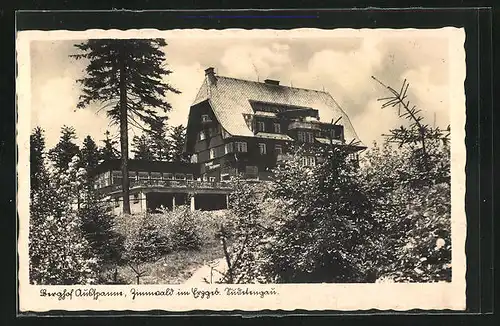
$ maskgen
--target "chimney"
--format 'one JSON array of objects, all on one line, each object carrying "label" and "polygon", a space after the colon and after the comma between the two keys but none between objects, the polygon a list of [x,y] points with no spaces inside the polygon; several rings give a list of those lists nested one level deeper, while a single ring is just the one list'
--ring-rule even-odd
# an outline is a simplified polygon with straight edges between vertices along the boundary
[{"label": "chimney", "polygon": [[214,68],[212,67],[208,67],[210,68],[205,69],[205,76],[206,76],[209,83],[211,84],[215,84],[216,79],[215,74]]},{"label": "chimney", "polygon": [[267,79],[263,82],[265,82],[265,84],[272,85],[279,85],[280,81],[271,79]]}]

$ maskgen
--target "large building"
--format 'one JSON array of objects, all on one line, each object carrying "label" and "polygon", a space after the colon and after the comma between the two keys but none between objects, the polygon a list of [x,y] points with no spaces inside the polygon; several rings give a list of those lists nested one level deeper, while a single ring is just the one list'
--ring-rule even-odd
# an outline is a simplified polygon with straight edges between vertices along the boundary
[{"label": "large building", "polygon": [[[212,67],[205,70],[205,79],[190,110],[187,128],[186,152],[192,155],[192,162],[200,164],[200,174],[203,180],[218,181],[228,179],[235,174],[243,174],[246,178],[257,179],[265,179],[270,175],[270,170],[286,157],[286,152],[290,144],[305,144],[305,147],[315,147],[324,145],[347,146],[354,154],[365,147],[358,138],[349,118],[328,92],[283,86],[276,80],[267,80],[260,82],[217,76]],[[310,156],[303,157],[305,164],[316,164],[317,158],[312,151]]]},{"label": "large building", "polygon": [[[300,145],[311,150],[302,157],[303,164],[314,165],[320,157],[315,154],[315,149],[322,146],[342,146],[351,151],[353,159],[357,159],[357,153],[365,147],[359,139],[347,115],[328,92],[279,85],[279,81],[267,79],[263,83],[215,75],[213,67],[205,70],[205,78],[190,109],[187,126],[185,150],[191,157],[191,163],[154,162],[131,160],[129,164],[130,191],[132,212],[154,210],[160,207],[171,208],[177,205],[189,205],[193,209],[218,209],[227,207],[227,196],[231,190],[227,182],[232,176],[239,175],[251,180],[266,180],[270,175],[272,168],[287,158],[287,152],[291,145]],[[121,211],[121,181],[120,162],[116,160],[102,163],[96,170],[96,187],[110,198],[117,213]]]}]

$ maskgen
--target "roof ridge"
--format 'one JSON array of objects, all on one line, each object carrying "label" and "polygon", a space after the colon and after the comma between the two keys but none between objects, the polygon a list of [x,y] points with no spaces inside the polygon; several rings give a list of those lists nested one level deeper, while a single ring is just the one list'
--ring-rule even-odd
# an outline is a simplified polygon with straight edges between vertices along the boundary
[{"label": "roof ridge", "polygon": [[[327,94],[331,96],[330,92],[325,91],[307,88],[301,87],[297,87],[278,84],[280,85],[271,85],[269,86],[278,87],[285,87],[293,89],[309,91],[313,91],[314,92]],[[222,78],[236,80],[251,83],[269,85],[263,82],[252,80],[240,78],[231,77],[220,75],[216,75],[217,78],[221,77]]]}]

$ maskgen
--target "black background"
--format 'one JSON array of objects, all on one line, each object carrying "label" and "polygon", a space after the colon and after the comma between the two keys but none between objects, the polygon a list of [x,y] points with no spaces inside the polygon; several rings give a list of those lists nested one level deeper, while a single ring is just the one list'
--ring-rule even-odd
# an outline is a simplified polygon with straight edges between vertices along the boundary
[{"label": "black background", "polygon": [[[226,28],[262,28],[287,29],[303,27],[320,28],[437,28],[446,26],[465,27],[467,75],[465,83],[467,114],[466,136],[467,156],[467,189],[466,193],[467,233],[466,253],[467,257],[467,313],[476,314],[476,317],[450,311],[414,311],[410,314],[436,314],[440,316],[420,316],[410,319],[406,316],[345,316],[346,312],[316,312],[296,311],[297,314],[320,315],[341,313],[343,320],[394,323],[414,324],[439,323],[485,323],[477,314],[490,312],[493,308],[493,262],[492,258],[493,222],[493,188],[494,182],[493,155],[493,93],[492,81],[493,73],[492,34],[493,12],[487,9],[456,8],[391,10],[380,8],[402,6],[402,2],[386,1],[382,5],[357,3],[359,9],[370,5],[379,8],[350,10],[341,9],[319,10],[314,9],[267,11],[172,11],[168,12],[152,11],[121,11],[91,12],[87,11],[57,12],[17,12],[17,18],[14,9],[38,10],[46,9],[91,10],[122,8],[147,10],[162,8],[162,1],[146,1],[134,6],[127,6],[117,1],[101,1],[89,4],[72,1],[22,1],[11,7],[0,11],[2,40],[0,80],[2,95],[0,153],[2,196],[3,213],[0,219],[3,245],[3,265],[12,267],[2,276],[2,325],[11,325],[17,312],[16,251],[16,217],[15,106],[15,30],[27,30],[31,29],[44,30],[126,29],[153,28],[158,29],[189,28],[221,29]],[[95,324],[105,322],[121,322],[121,317],[92,319],[71,317],[63,319],[72,323]],[[307,323],[320,321],[330,323],[340,320],[318,316],[292,320]],[[51,318],[30,318],[28,314],[18,318],[15,322],[56,322]],[[201,8],[195,1],[185,1],[174,8]],[[227,317],[222,320],[203,320],[217,323],[243,321],[240,317]],[[266,314],[284,315],[284,312],[261,311],[253,314],[243,313],[249,317]],[[352,1],[335,1],[338,8],[353,6]],[[311,8],[325,8],[327,4],[307,2]],[[453,5],[484,5],[484,3],[463,1]],[[163,315],[168,313],[152,310],[148,315]],[[376,313],[392,314],[391,312],[369,311],[356,314]],[[242,7],[253,8],[261,7],[245,2]],[[142,319],[143,322],[159,322],[158,318]],[[230,6],[221,2],[214,7],[225,8]],[[288,3],[273,7],[286,8],[294,4]],[[289,322],[288,317],[271,321]],[[69,314],[55,311],[49,315]],[[196,315],[212,312],[197,311]],[[239,312],[223,313],[219,314],[236,314]],[[444,318],[443,314],[455,316]],[[258,321],[252,318],[245,321]]]}]

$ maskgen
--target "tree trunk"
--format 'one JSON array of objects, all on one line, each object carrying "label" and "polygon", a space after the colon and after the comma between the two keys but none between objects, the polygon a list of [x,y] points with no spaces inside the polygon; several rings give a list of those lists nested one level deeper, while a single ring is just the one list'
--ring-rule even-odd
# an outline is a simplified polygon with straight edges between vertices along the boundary
[{"label": "tree trunk", "polygon": [[122,183],[123,205],[123,214],[131,214],[130,204],[129,187],[128,155],[128,125],[127,106],[126,69],[123,51],[120,57],[120,130],[121,159]]}]

